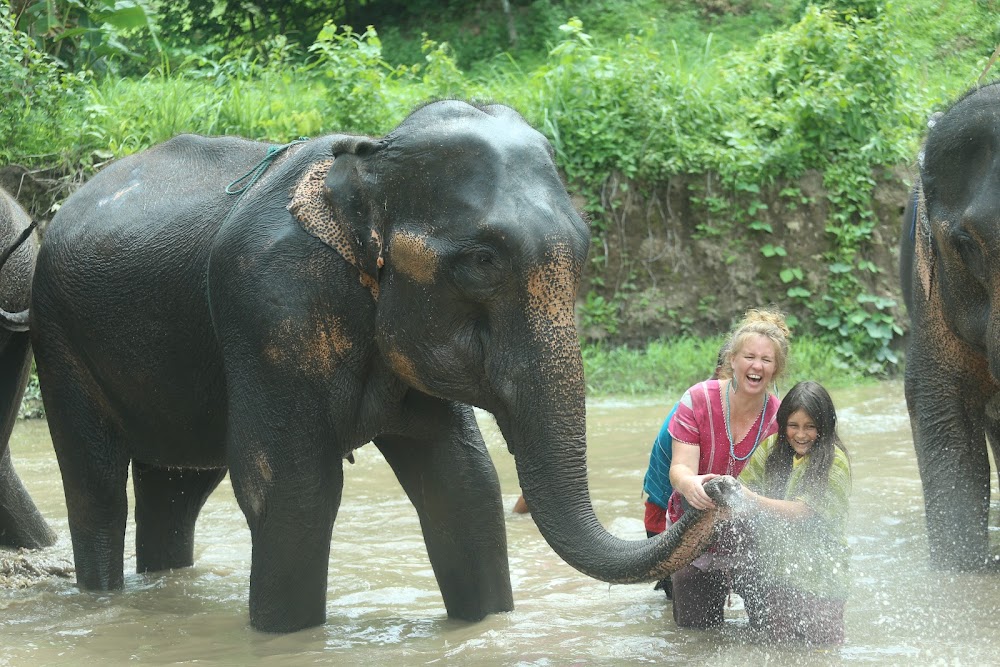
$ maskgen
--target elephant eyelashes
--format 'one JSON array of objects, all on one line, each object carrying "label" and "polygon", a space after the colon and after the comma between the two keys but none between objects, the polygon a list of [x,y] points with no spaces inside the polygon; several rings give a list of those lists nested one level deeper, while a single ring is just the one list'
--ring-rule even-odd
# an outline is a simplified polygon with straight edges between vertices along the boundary
[{"label": "elephant eyelashes", "polygon": [[455,271],[455,277],[458,284],[464,289],[469,289],[473,291],[490,289],[502,280],[504,276],[503,263],[498,253],[491,248],[479,247],[461,254],[456,262]]},{"label": "elephant eyelashes", "polygon": [[986,274],[982,253],[978,243],[970,236],[963,232],[955,234],[953,241],[955,247],[962,259],[964,264],[975,279],[981,283],[985,284]]}]

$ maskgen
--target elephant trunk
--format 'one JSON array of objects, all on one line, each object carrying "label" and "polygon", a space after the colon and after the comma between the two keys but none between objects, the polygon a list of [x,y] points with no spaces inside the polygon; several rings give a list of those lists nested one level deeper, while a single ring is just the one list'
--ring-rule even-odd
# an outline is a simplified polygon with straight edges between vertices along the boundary
[{"label": "elephant trunk", "polygon": [[[603,581],[625,584],[661,579],[686,566],[705,550],[714,538],[717,523],[730,517],[741,496],[739,484],[729,477],[720,478],[708,491],[717,501],[718,509],[702,512],[691,509],[665,533],[646,540],[623,540],[607,532],[596,516],[589,493],[586,458],[585,409],[582,384],[572,397],[567,396],[563,384],[558,396],[535,393],[524,398],[531,401],[533,418],[512,423],[498,422],[514,455],[522,493],[542,535],[557,554],[570,565],[587,575]],[[553,410],[557,403],[566,411]]]},{"label": "elephant trunk", "polygon": [[561,558],[585,574],[611,583],[629,583],[656,580],[676,571],[694,559],[710,543],[716,522],[728,511],[695,512],[666,533],[651,539],[631,541],[614,537],[602,525],[594,512],[587,479],[585,386],[581,353],[572,307],[565,295],[573,290],[547,288],[560,282],[550,277],[562,275],[557,261],[528,286],[537,307],[528,309],[529,316],[525,333],[531,338],[528,345],[537,355],[518,355],[520,363],[508,370],[504,395],[507,408],[494,413],[515,460],[522,492],[542,535]]}]

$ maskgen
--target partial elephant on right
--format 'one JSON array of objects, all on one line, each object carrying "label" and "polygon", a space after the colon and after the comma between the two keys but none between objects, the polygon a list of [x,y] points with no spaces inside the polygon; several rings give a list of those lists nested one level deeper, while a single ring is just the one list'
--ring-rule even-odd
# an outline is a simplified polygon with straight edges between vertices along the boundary
[{"label": "partial elephant on right", "polygon": [[994,460],[1000,455],[1000,81],[968,92],[943,113],[933,116],[919,160],[919,172],[904,216],[900,260],[902,287],[912,325],[905,369],[905,392],[923,490],[931,564],[952,569],[978,569],[992,561],[987,530],[991,490],[987,439],[993,448]]}]

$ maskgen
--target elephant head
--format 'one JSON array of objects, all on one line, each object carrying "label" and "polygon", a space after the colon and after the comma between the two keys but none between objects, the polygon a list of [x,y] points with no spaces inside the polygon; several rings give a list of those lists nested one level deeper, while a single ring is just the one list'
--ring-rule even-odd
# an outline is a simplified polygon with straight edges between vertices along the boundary
[{"label": "elephant head", "polygon": [[574,307],[589,244],[588,225],[575,210],[555,167],[551,145],[513,110],[500,105],[480,106],[445,100],[422,107],[381,140],[345,136],[334,144],[335,158],[325,180],[327,197],[335,215],[349,229],[327,242],[346,251],[377,299],[376,343],[385,361],[409,386],[430,395],[479,407],[493,414],[515,459],[521,488],[543,536],[562,558],[584,573],[608,582],[631,582],[662,577],[670,549],[663,540],[628,542],[612,537],[597,520],[589,497],[586,460],[585,385]]},{"label": "elephant head", "polygon": [[932,560],[939,564],[973,568],[985,562],[988,554],[987,526],[990,492],[986,434],[997,452],[1000,445],[1000,289],[1000,119],[1000,85],[994,84],[971,91],[942,114],[934,114],[920,158],[920,173],[906,214],[901,251],[902,282],[912,325],[906,372],[906,394],[923,486]]}]

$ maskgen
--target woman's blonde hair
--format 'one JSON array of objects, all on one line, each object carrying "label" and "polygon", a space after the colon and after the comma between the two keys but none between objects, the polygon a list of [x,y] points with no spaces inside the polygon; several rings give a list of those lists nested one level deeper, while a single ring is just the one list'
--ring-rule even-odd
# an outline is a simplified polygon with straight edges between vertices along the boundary
[{"label": "woman's blonde hair", "polygon": [[748,310],[730,333],[726,345],[726,357],[719,374],[720,378],[727,379],[732,377],[732,359],[743,347],[752,336],[763,336],[771,340],[775,348],[775,370],[773,378],[775,381],[781,377],[786,367],[789,353],[789,341],[791,334],[782,311],[773,306],[765,308],[753,308]]}]

